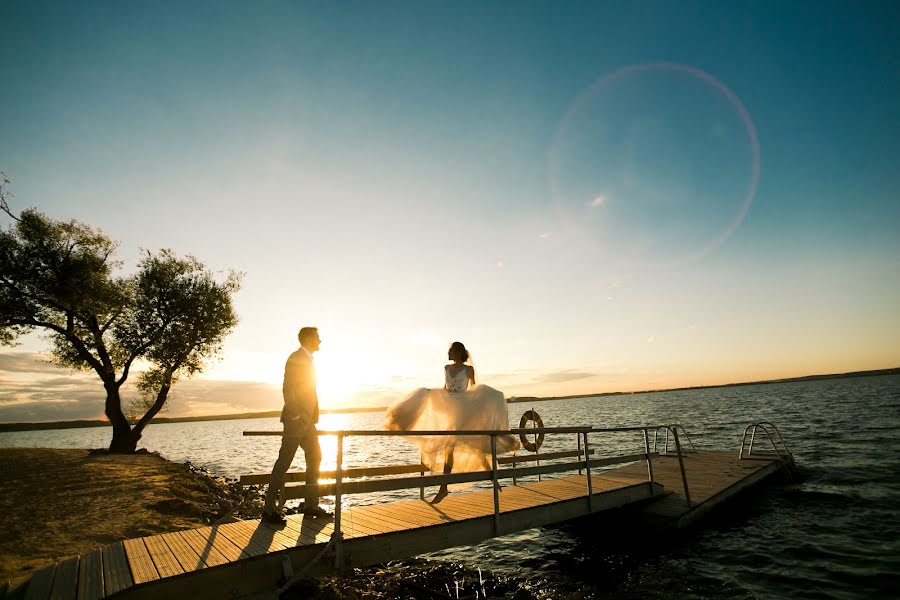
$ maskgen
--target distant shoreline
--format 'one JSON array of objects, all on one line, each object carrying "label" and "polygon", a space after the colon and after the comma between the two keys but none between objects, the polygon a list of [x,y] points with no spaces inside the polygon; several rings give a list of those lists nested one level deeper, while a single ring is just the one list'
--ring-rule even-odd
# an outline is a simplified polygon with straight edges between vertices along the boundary
[{"label": "distant shoreline", "polygon": [[[526,396],[510,397],[508,403],[539,402],[582,398],[683,391],[781,383],[786,383],[833,379],[894,375],[900,374],[900,367],[894,368],[831,374],[814,375],[777,379],[712,385],[633,391],[618,391],[547,397]],[[105,420],[77,420],[75,421],[8,423],[0,423],[0,432],[9,432],[93,427],[109,427],[109,422]],[[280,417],[280,410],[263,412],[187,417],[157,417],[152,420],[151,424],[266,418]],[[346,414],[384,411],[387,407],[364,407],[321,410],[321,414]]]}]

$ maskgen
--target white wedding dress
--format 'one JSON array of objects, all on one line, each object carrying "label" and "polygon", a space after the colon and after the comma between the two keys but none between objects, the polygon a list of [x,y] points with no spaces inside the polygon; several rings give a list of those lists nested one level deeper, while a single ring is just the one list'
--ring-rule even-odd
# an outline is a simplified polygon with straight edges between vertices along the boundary
[{"label": "white wedding dress", "polygon": [[[485,385],[477,385],[468,390],[469,381],[466,369],[461,369],[454,377],[449,370],[445,371],[446,389],[419,388],[387,409],[384,426],[387,430],[414,431],[509,430],[507,403],[502,392]],[[411,436],[406,437],[421,449],[423,463],[435,472],[442,472],[447,458],[452,454],[453,459],[452,472],[459,472],[483,470],[491,468],[491,452],[490,435]],[[519,441],[511,434],[497,436],[497,454],[507,453],[519,448]]]}]

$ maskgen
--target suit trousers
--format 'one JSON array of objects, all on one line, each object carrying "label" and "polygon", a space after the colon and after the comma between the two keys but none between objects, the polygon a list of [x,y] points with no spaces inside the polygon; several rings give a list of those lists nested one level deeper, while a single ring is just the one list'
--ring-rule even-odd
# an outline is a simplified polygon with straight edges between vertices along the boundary
[{"label": "suit trousers", "polygon": [[305,496],[305,503],[307,507],[318,506],[319,495],[317,490],[314,486],[318,483],[321,458],[321,450],[315,425],[311,424],[298,427],[285,423],[281,447],[269,480],[269,484],[265,497],[265,505],[264,510],[270,512],[276,509],[278,494],[284,483],[285,474],[292,463],[298,447],[303,449],[306,462],[305,482],[307,486]]}]

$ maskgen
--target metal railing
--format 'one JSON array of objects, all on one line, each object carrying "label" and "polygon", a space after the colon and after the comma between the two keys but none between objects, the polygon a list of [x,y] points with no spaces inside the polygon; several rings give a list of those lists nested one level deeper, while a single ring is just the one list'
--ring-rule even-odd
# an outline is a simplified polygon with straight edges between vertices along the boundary
[{"label": "metal railing", "polygon": [[[586,475],[587,499],[588,512],[593,512],[593,484],[591,476],[591,468],[645,460],[647,464],[648,482],[653,495],[654,476],[652,460],[660,455],[650,451],[648,431],[671,426],[642,426],[615,428],[572,427],[517,428],[505,431],[469,430],[451,432],[455,436],[490,436],[491,470],[486,471],[398,478],[345,483],[344,474],[355,470],[343,468],[344,439],[353,436],[369,437],[374,436],[400,437],[411,436],[448,436],[448,431],[410,431],[354,430],[318,431],[317,436],[336,436],[336,464],[334,472],[334,484],[316,484],[320,497],[332,490],[335,497],[333,545],[335,556],[335,567],[343,567],[341,520],[343,495],[420,488],[430,486],[491,480],[493,489],[493,534],[497,535],[500,530],[500,478],[516,478],[575,470],[584,471]],[[500,469],[500,459],[497,454],[497,436],[516,435],[521,434],[577,434],[579,444],[578,460],[572,462]],[[589,438],[590,434],[621,432],[642,431],[644,451],[637,454],[592,459]],[[687,504],[691,504],[677,431],[672,429],[678,453]],[[282,436],[283,431],[244,431],[244,436]],[[400,468],[422,469],[420,464]],[[375,469],[369,468],[364,470],[371,474]],[[285,496],[283,486],[280,495]]]},{"label": "metal railing", "polygon": [[[766,421],[761,421],[747,426],[744,431],[739,452],[739,459],[745,458],[744,454],[744,450],[746,443],[747,434],[751,432],[750,443],[747,452],[747,457],[752,456],[754,442],[758,430],[761,429],[765,433],[771,444],[774,453],[779,457],[792,456],[784,441],[778,429],[773,423]],[[774,439],[769,431],[769,426],[774,430],[781,446],[780,451]]]},{"label": "metal railing", "polygon": [[[665,444],[663,454],[668,454],[669,448],[669,433],[681,428],[682,433],[689,443],[691,452],[697,452],[690,437],[682,425],[675,423],[677,424],[664,425],[658,426],[654,431],[654,445],[653,443],[654,452],[657,452],[659,430],[664,428],[666,432],[665,437]],[[681,451],[680,446],[677,450]]]}]

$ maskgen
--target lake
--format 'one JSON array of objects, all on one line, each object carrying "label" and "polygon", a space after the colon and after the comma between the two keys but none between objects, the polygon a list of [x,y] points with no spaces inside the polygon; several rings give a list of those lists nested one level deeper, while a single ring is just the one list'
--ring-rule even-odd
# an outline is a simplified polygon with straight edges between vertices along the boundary
[{"label": "lake", "polygon": [[[867,598],[900,595],[900,375],[893,375],[583,398],[509,405],[511,425],[516,427],[523,411],[535,408],[547,426],[589,425],[607,427],[681,422],[698,449],[738,449],[744,428],[752,422],[771,421],[778,426],[802,473],[795,481],[774,486],[736,505],[729,516],[676,539],[650,538],[623,545],[606,543],[602,526],[556,527],[523,532],[470,547],[445,550],[379,569],[377,577],[417,577],[435,564],[482,571],[507,584],[498,595],[516,596],[509,589],[528,590],[532,597],[569,598],[667,597],[674,598]],[[226,477],[270,470],[278,451],[279,437],[243,437],[243,430],[280,430],[277,419],[152,424],[145,432],[141,445],[174,461],[189,461]],[[0,447],[99,448],[109,444],[109,428],[75,429],[0,433]],[[418,451],[404,440],[392,438],[351,437],[344,442],[344,466],[408,463],[418,461]],[[319,429],[380,429],[383,413],[323,414]],[[593,435],[591,443],[601,456],[642,451],[641,436],[631,433]],[[348,505],[382,501],[390,497],[417,497],[418,491],[347,497]],[[548,436],[542,451],[574,448],[574,436]],[[323,470],[334,467],[335,439],[323,438]],[[372,574],[359,577],[361,590],[371,584]],[[298,452],[293,468],[303,468],[302,452]]]}]

